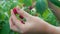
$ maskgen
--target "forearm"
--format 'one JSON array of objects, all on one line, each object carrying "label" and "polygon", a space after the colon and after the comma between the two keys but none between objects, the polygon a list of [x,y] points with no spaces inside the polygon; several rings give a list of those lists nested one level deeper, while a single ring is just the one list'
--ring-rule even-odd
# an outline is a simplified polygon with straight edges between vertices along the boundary
[{"label": "forearm", "polygon": [[48,1],[49,6],[54,12],[54,13],[59,20],[60,20],[60,8],[55,6],[55,5]]}]

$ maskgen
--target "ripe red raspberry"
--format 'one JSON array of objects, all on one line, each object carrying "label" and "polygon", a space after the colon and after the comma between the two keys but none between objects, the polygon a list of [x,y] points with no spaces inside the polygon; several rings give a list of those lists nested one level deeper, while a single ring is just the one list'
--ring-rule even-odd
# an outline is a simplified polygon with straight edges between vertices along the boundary
[{"label": "ripe red raspberry", "polygon": [[29,9],[30,10],[34,7],[30,6]]},{"label": "ripe red raspberry", "polygon": [[19,16],[22,20],[24,17],[20,15],[21,16]]},{"label": "ripe red raspberry", "polygon": [[17,14],[17,11],[15,7],[13,10],[14,14]]},{"label": "ripe red raspberry", "polygon": [[22,21],[21,19],[21,23],[24,24],[26,24]]}]

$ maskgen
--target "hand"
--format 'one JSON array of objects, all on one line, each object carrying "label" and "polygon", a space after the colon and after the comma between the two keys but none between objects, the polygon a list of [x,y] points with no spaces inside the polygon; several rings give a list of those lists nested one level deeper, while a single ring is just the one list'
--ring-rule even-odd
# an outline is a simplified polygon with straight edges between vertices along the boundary
[{"label": "hand", "polygon": [[10,27],[11,29],[20,33],[35,33],[46,32],[46,30],[48,25],[49,24],[40,18],[35,16],[33,16],[29,14],[23,10],[17,7],[16,8],[18,14],[24,16],[22,17],[26,18],[26,22],[23,22],[26,24],[21,23],[21,21],[17,19],[12,9],[11,12],[11,16],[9,20],[10,24]]}]

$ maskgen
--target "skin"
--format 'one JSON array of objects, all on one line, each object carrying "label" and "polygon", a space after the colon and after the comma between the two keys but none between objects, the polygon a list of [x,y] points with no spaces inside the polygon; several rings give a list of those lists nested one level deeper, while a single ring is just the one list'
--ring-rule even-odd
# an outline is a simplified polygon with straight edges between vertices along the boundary
[{"label": "skin", "polygon": [[42,31],[42,33],[55,34],[60,34],[60,27],[57,27],[50,24],[46,22],[42,19],[38,17],[34,16],[33,16],[29,14],[23,10],[17,7],[15,8],[17,8],[17,12],[18,14],[24,16],[22,17],[26,18],[26,22],[23,22],[26,24],[22,24],[20,20],[17,19],[15,14],[14,13],[12,9],[11,12],[11,16],[9,20],[10,26],[10,28],[14,31],[24,34],[41,34]]}]

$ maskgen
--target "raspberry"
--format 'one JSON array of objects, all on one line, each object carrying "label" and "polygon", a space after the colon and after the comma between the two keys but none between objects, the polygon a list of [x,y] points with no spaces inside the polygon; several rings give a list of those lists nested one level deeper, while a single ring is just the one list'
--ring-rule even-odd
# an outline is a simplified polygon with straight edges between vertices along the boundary
[{"label": "raspberry", "polygon": [[30,6],[29,9],[30,10],[34,7]]},{"label": "raspberry", "polygon": [[22,20],[24,17],[20,15],[21,16],[19,16]]},{"label": "raspberry", "polygon": [[17,11],[15,7],[13,10],[14,14],[17,14]]},{"label": "raspberry", "polygon": [[26,24],[22,21],[21,19],[21,23]]}]

